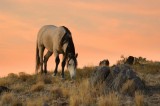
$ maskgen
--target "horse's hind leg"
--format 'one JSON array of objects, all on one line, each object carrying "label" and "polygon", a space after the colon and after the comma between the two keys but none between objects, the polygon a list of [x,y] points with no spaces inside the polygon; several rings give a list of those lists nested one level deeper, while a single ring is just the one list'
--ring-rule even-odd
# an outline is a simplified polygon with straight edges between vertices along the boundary
[{"label": "horse's hind leg", "polygon": [[47,62],[49,58],[53,53],[49,51],[48,51],[44,57],[44,72],[47,73]]},{"label": "horse's hind leg", "polygon": [[56,66],[54,72],[54,76],[56,76],[59,63],[60,62],[59,55],[57,55],[55,61],[56,62]]},{"label": "horse's hind leg", "polygon": [[46,49],[42,46],[39,46],[39,51],[40,61],[41,69],[41,73],[43,73],[43,57],[44,49]]}]

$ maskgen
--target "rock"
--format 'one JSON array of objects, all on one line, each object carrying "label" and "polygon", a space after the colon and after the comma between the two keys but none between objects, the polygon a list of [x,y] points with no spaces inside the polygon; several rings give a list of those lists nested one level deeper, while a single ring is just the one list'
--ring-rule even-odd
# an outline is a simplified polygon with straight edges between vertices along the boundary
[{"label": "rock", "polygon": [[98,83],[103,83],[101,82],[105,83],[105,89],[104,87],[106,93],[111,91],[115,91],[121,93],[130,95],[134,95],[135,91],[138,90],[143,90],[145,86],[143,82],[138,76],[134,70],[131,66],[132,65],[127,64],[124,64],[120,65],[116,65],[110,68],[106,66],[100,67],[97,68],[90,78],[90,82],[92,86],[94,86]]},{"label": "rock", "polygon": [[99,66],[109,66],[109,60],[107,58],[106,60],[100,61]]},{"label": "rock", "polygon": [[93,73],[92,74],[89,80],[90,80],[91,85],[93,86],[99,83],[103,83],[102,82],[106,80],[104,79],[106,79],[110,72],[110,68],[106,66],[101,66],[103,67],[97,67]]},{"label": "rock", "polygon": [[108,76],[105,81],[106,85],[106,90],[109,91],[114,90],[112,91],[117,91],[123,93],[129,93],[129,95],[133,95],[136,90],[143,90],[145,86],[142,80],[138,77],[136,73],[130,65],[124,64],[122,65],[118,65],[111,68],[111,72]]},{"label": "rock", "polygon": [[0,86],[0,93],[5,92],[7,92],[12,91],[10,89],[4,86]]},{"label": "rock", "polygon": [[129,56],[126,61],[127,64],[133,65],[134,61],[135,60],[133,56]]}]

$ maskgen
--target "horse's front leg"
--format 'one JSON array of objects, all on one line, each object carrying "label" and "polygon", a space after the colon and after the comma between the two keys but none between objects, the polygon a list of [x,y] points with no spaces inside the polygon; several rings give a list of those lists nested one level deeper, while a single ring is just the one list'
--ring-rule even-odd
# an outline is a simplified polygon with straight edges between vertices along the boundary
[{"label": "horse's front leg", "polygon": [[60,62],[59,55],[57,55],[55,61],[56,62],[56,66],[54,72],[54,76],[56,76],[59,63]]},{"label": "horse's front leg", "polygon": [[66,62],[66,58],[67,59],[65,55],[63,55],[62,66],[62,73],[61,73],[63,80],[64,78],[64,70]]}]

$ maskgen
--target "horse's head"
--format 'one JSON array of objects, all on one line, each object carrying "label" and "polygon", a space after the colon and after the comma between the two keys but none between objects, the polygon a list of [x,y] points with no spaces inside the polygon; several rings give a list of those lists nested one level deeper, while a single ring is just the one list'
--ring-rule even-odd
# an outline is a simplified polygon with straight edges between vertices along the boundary
[{"label": "horse's head", "polygon": [[73,55],[75,54],[68,54],[67,68],[68,68],[71,78],[72,79],[74,79],[76,76],[77,60],[77,58],[78,54]]}]

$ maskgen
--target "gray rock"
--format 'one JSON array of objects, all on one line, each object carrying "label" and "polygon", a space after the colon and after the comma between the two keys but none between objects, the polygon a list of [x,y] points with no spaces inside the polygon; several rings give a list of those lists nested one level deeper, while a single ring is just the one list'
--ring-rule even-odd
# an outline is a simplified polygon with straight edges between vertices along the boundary
[{"label": "gray rock", "polygon": [[[105,89],[104,87],[106,93],[112,91],[114,91],[122,93],[128,93],[130,95],[134,95],[135,91],[138,90],[143,90],[145,86],[143,82],[138,76],[132,67],[128,64],[121,64],[123,65],[118,65],[111,67],[111,69],[108,67],[98,67],[92,75],[90,79],[90,82],[92,86],[94,86],[98,83],[102,83],[101,82],[105,83]],[[122,87],[127,85],[124,84],[128,84],[127,87]],[[126,82],[130,81],[130,83],[129,84]],[[121,92],[123,91],[128,91],[126,92]]]},{"label": "gray rock", "polygon": [[[135,90],[143,90],[145,86],[143,82],[138,76],[131,66],[127,64],[122,64],[124,65],[120,65],[114,66],[111,70],[111,74],[109,74],[105,81],[106,85],[106,90],[108,91],[112,91],[110,90],[121,92],[122,90],[123,84],[124,86],[126,82],[127,84],[127,81],[132,81],[132,83],[128,85],[130,86],[127,88],[129,93],[132,95],[134,94]],[[130,91],[128,90],[132,90],[133,91]],[[133,88],[128,88],[131,87]]]},{"label": "gray rock", "polygon": [[7,92],[12,91],[10,89],[4,86],[0,86],[0,93],[5,92]]},{"label": "gray rock", "polygon": [[105,80],[109,74],[110,72],[110,68],[106,66],[101,66],[103,67],[99,67],[95,68],[95,70],[92,74],[89,80],[90,80],[91,85],[94,86],[99,83],[102,83],[104,80],[105,82]]}]

